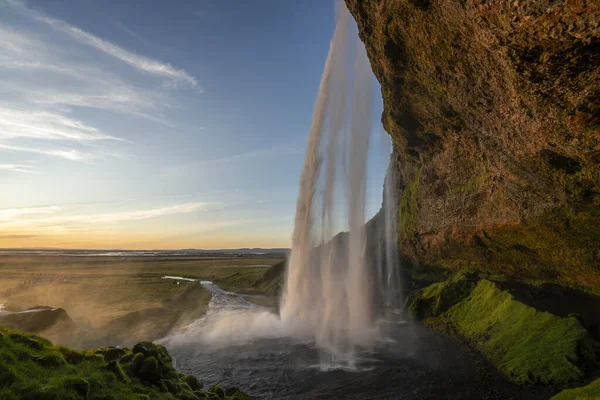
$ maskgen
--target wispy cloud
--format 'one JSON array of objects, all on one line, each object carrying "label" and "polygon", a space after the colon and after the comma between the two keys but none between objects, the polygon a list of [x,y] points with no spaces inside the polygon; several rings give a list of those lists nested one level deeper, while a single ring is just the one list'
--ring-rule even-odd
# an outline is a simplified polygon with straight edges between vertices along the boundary
[{"label": "wispy cloud", "polygon": [[[105,131],[85,118],[79,117],[78,108],[90,108],[104,110],[125,115],[129,118],[143,118],[171,128],[176,127],[164,114],[174,107],[174,92],[165,88],[165,80],[173,86],[189,85],[196,87],[198,81],[183,70],[175,68],[166,63],[138,55],[66,23],[28,7],[21,0],[0,0],[0,4],[8,5],[5,11],[12,9],[50,27],[45,34],[34,32],[25,26],[16,28],[9,24],[0,24],[0,91],[3,97],[0,103],[0,152],[27,153],[74,161],[90,161],[127,154],[122,143],[129,143],[123,134]],[[97,59],[98,51],[112,56],[134,67],[134,73],[141,71],[149,74],[149,79],[132,79],[120,69],[113,67],[114,62],[105,65],[99,64]],[[84,52],[81,44],[89,46],[94,50]],[[24,173],[24,168],[16,167],[12,171]],[[26,164],[22,161],[12,161],[16,164]]]},{"label": "wispy cloud", "polygon": [[[82,215],[60,218],[56,219],[61,222],[75,222],[87,224],[107,224],[161,217],[176,214],[181,214],[199,211],[211,211],[217,209],[222,208],[222,204],[218,203],[211,203],[196,202],[192,203],[187,203],[170,206],[140,210],[88,215]],[[47,218],[46,222],[50,221]]]},{"label": "wispy cloud", "polygon": [[132,37],[136,39],[142,43],[146,45],[150,44],[147,40],[140,35],[128,28],[126,26],[119,22],[116,23],[116,24],[118,28]]},{"label": "wispy cloud", "polygon": [[66,117],[66,116],[42,110],[38,111],[18,109],[0,105],[0,138],[8,139],[21,138],[29,138],[55,141],[56,140],[66,140],[82,142],[106,140],[123,140],[112,136],[101,133],[95,128],[87,125],[80,121]]},{"label": "wispy cloud", "polygon": [[[81,60],[72,63],[71,58],[80,58],[80,55],[73,54],[65,49],[54,46],[51,42],[31,33],[0,26],[0,69],[11,70],[13,80],[1,82],[4,91],[19,94],[29,102],[45,106],[68,106],[97,108],[146,118],[169,125],[161,115],[161,109],[168,109],[172,107],[169,93],[155,91],[135,86],[116,75],[94,65],[93,60],[86,64],[81,64]],[[36,79],[49,73],[52,78],[40,80]],[[18,77],[27,73],[22,80]]]},{"label": "wispy cloud", "polygon": [[0,209],[0,221],[5,222],[14,221],[19,219],[22,217],[30,215],[36,215],[53,214],[63,209],[59,206],[46,206],[44,207],[15,208],[7,209]]},{"label": "wispy cloud", "polygon": [[275,157],[300,155],[303,154],[303,150],[300,146],[293,144],[285,144],[267,148],[259,149],[217,158],[202,160],[190,163],[177,165],[166,167],[161,170],[160,175],[164,177],[183,176],[198,172],[200,170],[209,170],[223,165],[255,160],[257,161]]},{"label": "wispy cloud", "polygon": [[34,174],[39,172],[38,170],[33,167],[29,165],[17,164],[0,164],[0,171],[7,171],[14,172],[27,173]]},{"label": "wispy cloud", "polygon": [[176,68],[168,64],[132,52],[72,25],[64,21],[47,16],[36,10],[29,8],[20,0],[6,0],[8,4],[39,21],[49,25],[58,30],[67,34],[80,43],[93,47],[108,55],[118,59],[141,71],[189,84],[193,87],[197,87],[198,83],[196,79],[187,73],[185,70]]},{"label": "wispy cloud", "polygon": [[39,235],[27,234],[0,234],[0,239],[26,239],[36,237]]},{"label": "wispy cloud", "polygon": [[20,152],[30,153],[54,157],[72,161],[89,161],[97,157],[93,153],[81,151],[73,148],[69,149],[49,148],[26,146],[22,146],[0,143],[0,150],[6,150]]},{"label": "wispy cloud", "polygon": [[26,173],[34,174],[40,172],[37,170],[33,167],[29,165],[19,164],[0,164],[0,170],[3,171]]},{"label": "wispy cloud", "polygon": [[13,228],[57,231],[62,230],[72,230],[80,228],[87,229],[96,229],[103,225],[111,225],[125,222],[149,219],[181,214],[222,209],[224,205],[220,203],[192,202],[159,207],[106,213],[92,213],[74,214],[72,210],[59,206],[8,209],[0,210],[0,220],[3,228]]}]

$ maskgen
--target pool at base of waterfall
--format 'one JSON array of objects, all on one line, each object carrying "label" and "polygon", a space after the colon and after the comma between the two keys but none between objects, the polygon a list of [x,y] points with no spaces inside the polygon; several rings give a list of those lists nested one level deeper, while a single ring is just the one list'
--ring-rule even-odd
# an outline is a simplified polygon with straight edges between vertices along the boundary
[{"label": "pool at base of waterfall", "polygon": [[450,340],[416,323],[390,320],[385,322],[389,337],[368,350],[357,348],[352,359],[339,360],[318,349],[310,339],[301,339],[278,327],[278,317],[265,309],[245,301],[243,296],[225,291],[207,280],[200,283],[213,293],[207,316],[159,341],[167,346],[179,371],[196,375],[205,384],[218,383],[228,387],[238,387],[258,399],[504,399],[547,399],[551,395],[545,388],[523,387],[510,383],[483,360]]}]

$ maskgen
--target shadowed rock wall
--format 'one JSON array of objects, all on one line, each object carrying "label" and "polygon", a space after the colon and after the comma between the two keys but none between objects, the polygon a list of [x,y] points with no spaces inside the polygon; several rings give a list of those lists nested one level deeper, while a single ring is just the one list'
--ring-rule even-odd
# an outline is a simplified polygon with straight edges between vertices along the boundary
[{"label": "shadowed rock wall", "polygon": [[600,291],[600,1],[402,0],[345,0],[358,25],[360,37],[365,43],[374,73],[381,84],[384,102],[383,125],[394,141],[396,165],[402,191],[400,238],[402,251],[417,265],[436,266],[452,270],[466,268],[490,274],[500,273],[521,279],[548,281]]}]

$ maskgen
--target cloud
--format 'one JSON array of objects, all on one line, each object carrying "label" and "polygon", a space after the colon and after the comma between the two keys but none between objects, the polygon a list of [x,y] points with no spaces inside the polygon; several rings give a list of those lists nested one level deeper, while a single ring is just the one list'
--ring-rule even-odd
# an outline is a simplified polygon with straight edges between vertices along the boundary
[{"label": "cloud", "polygon": [[[0,82],[4,92],[12,92],[14,98],[23,97],[27,102],[42,106],[68,106],[98,108],[145,118],[171,126],[161,114],[161,110],[172,108],[170,93],[143,88],[129,84],[117,75],[96,66],[94,59],[82,65],[81,55],[53,45],[48,39],[44,40],[31,33],[0,26],[0,69],[11,70],[10,78]],[[75,57],[77,61],[70,61]]]},{"label": "cloud", "polygon": [[14,172],[27,173],[34,174],[39,172],[33,167],[28,165],[18,164],[0,164],[0,171],[9,171]]},{"label": "cloud", "polygon": [[297,145],[291,144],[286,144],[250,151],[212,159],[202,160],[190,163],[166,167],[162,169],[159,175],[163,177],[183,176],[195,173],[200,170],[210,170],[225,164],[236,163],[245,161],[260,160],[275,157],[300,155],[303,154],[303,149]]},{"label": "cloud", "polygon": [[84,152],[76,149],[68,149],[46,148],[37,147],[21,146],[0,143],[0,150],[5,150],[30,153],[50,156],[72,161],[88,161],[97,157],[93,154],[88,152]]},{"label": "cloud", "polygon": [[123,140],[109,135],[103,134],[93,127],[87,125],[80,121],[52,112],[41,110],[36,111],[31,109],[27,110],[5,107],[0,104],[0,138],[8,139],[21,138],[28,138],[55,141],[58,140],[64,140],[81,142],[107,140]]},{"label": "cloud", "polygon": [[143,220],[181,214],[221,209],[225,206],[220,203],[196,202],[185,203],[148,209],[112,212],[108,213],[73,214],[73,210],[67,209],[61,206],[54,206],[10,209],[0,210],[0,222],[5,229],[19,229],[20,231],[51,232],[61,232],[81,230],[92,230],[96,231],[104,225],[113,225],[125,222]]},{"label": "cloud", "polygon": [[142,43],[149,46],[149,42],[140,35],[126,27],[126,26],[119,22],[115,24],[123,31],[132,37],[136,39]]},{"label": "cloud", "polygon": [[109,224],[127,221],[140,220],[178,214],[200,211],[211,211],[222,207],[221,203],[210,203],[196,202],[194,203],[186,203],[177,205],[141,210],[101,214],[86,215],[66,217],[59,220],[63,222],[76,222],[88,224],[103,223],[109,223]]},{"label": "cloud", "polygon": [[[166,90],[162,82],[157,82],[143,87],[138,83],[117,74],[109,67],[99,65],[94,55],[81,51],[80,41],[70,35],[67,43],[55,44],[56,36],[62,35],[62,28],[69,28],[68,24],[54,21],[53,26],[63,27],[57,32],[43,35],[4,24],[0,24],[0,90],[2,97],[0,104],[0,150],[6,152],[27,153],[73,161],[90,161],[127,154],[119,143],[131,143],[123,137],[107,132],[79,116],[77,108],[93,108],[149,120],[171,128],[175,127],[163,113],[174,108],[172,90]],[[178,84],[187,79],[186,75],[165,67],[165,72],[157,72],[152,76],[169,77],[169,81]],[[19,1],[0,0],[0,6],[3,1],[37,19],[47,17],[27,8]],[[143,71],[160,70],[159,63],[149,59],[139,58],[149,66]],[[23,160],[14,164],[26,164]],[[125,57],[132,54],[125,52]]]},{"label": "cloud", "polygon": [[36,237],[39,235],[29,234],[0,234],[0,239],[24,239]]},{"label": "cloud", "polygon": [[0,209],[0,221],[6,222],[20,219],[22,217],[30,215],[34,215],[53,214],[63,209],[59,206],[46,206],[44,207],[15,208],[9,209]]},{"label": "cloud", "polygon": [[120,60],[141,71],[152,74],[164,77],[177,81],[188,84],[193,87],[199,86],[197,80],[182,69],[175,68],[169,64],[154,60],[127,50],[117,45],[102,39],[81,29],[67,23],[67,22],[49,17],[35,10],[28,8],[21,0],[6,0],[8,4],[37,20],[51,26],[55,29],[65,33],[80,43],[90,46],[108,55]]}]

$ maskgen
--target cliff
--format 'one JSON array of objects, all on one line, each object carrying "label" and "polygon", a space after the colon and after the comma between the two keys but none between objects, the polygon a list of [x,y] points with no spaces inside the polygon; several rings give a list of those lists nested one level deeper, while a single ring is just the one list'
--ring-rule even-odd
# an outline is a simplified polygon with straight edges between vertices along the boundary
[{"label": "cliff", "polygon": [[452,271],[467,269],[486,274],[500,274],[527,281],[552,282],[593,292],[600,292],[600,67],[600,3],[591,0],[537,1],[463,0],[345,0],[356,21],[384,98],[383,125],[393,139],[395,163],[402,192],[400,204],[400,237],[402,251],[415,265],[437,267]]}]

